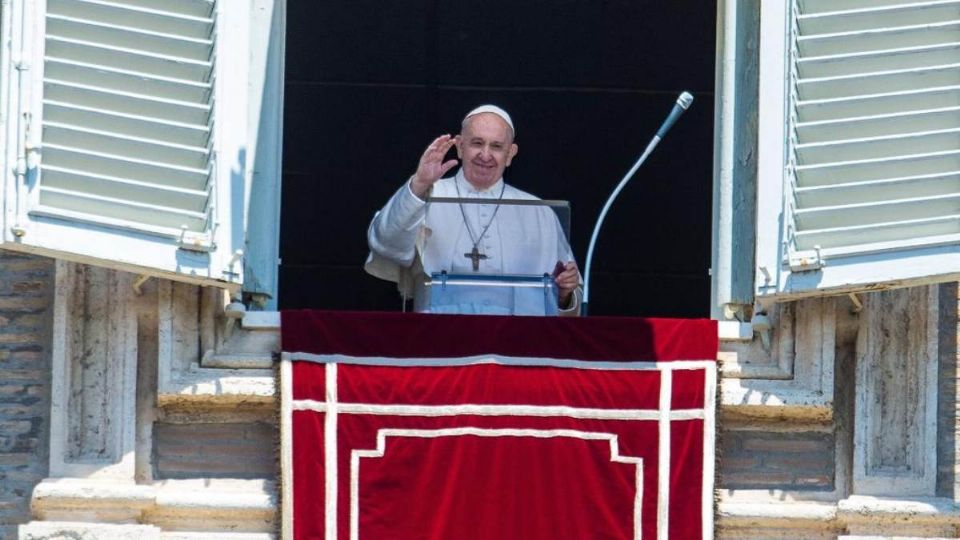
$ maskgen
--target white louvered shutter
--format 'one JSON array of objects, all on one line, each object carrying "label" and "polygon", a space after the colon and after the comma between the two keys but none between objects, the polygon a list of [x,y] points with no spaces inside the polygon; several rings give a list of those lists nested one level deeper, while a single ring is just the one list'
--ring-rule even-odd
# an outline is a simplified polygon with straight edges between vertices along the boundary
[{"label": "white louvered shutter", "polygon": [[25,54],[34,60],[25,73],[30,77],[29,95],[19,107],[25,125],[18,135],[25,151],[14,147],[7,153],[26,155],[26,175],[11,178],[12,187],[7,189],[5,247],[203,283],[233,286],[242,281],[243,224],[248,162],[244,145],[249,112],[247,74],[248,3],[228,0],[26,0],[25,25],[34,35],[22,37]]},{"label": "white louvered shutter", "polygon": [[184,229],[194,233],[209,233],[212,221],[212,148],[215,21],[212,2],[181,1],[153,2],[153,7],[163,6],[166,11],[143,9],[151,3],[136,0],[119,3],[48,0],[43,78],[42,161],[37,204],[32,211],[152,229]]},{"label": "white louvered shutter", "polygon": [[773,296],[795,296],[827,291],[844,291],[948,279],[960,272],[960,9],[960,0],[786,0],[783,7],[765,3],[762,37],[769,46],[779,33],[782,43],[761,52],[761,153],[758,225],[758,294]]}]

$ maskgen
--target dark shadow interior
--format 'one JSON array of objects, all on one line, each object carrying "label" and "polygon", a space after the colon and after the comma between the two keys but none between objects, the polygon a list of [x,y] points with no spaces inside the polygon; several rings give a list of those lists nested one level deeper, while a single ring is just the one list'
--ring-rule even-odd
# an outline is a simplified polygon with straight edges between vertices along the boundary
[{"label": "dark shadow interior", "polygon": [[712,183],[716,4],[697,0],[499,0],[444,2],[433,0],[290,0],[288,6],[279,307],[366,310],[399,310],[400,302],[393,284],[368,276],[361,268],[367,252],[365,233],[371,216],[412,172],[426,144],[440,133],[457,132],[464,112],[481,103],[496,103],[510,112],[515,122],[520,153],[505,175],[509,183],[545,198],[572,201],[572,245],[582,268],[592,227],[607,196],[643,150],[683,89],[692,92],[697,100],[619,197],[607,218],[594,256],[590,315],[704,317],[709,315],[710,220]]}]

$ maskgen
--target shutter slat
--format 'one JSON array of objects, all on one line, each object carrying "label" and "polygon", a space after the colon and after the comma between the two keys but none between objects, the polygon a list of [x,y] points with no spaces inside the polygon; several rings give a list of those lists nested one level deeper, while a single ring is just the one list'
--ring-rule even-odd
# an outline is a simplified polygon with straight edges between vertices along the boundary
[{"label": "shutter slat", "polygon": [[915,197],[889,201],[859,202],[852,204],[832,204],[828,206],[808,208],[796,211],[796,221],[802,230],[810,230],[871,225],[886,223],[894,216],[898,221],[940,217],[948,215],[960,214],[960,193],[947,195],[928,197]]},{"label": "shutter slat", "polygon": [[154,162],[112,154],[108,152],[96,152],[52,144],[46,144],[43,151],[45,167],[52,163],[59,167],[80,171],[174,187],[195,190],[208,190],[210,170],[206,169],[198,169]]},{"label": "shutter slat", "polygon": [[132,49],[108,46],[89,41],[48,36],[47,41],[47,51],[50,56],[69,59],[78,62],[93,64],[115,69],[121,69],[136,65],[138,71],[162,77],[172,78],[198,82],[210,80],[212,65],[210,61],[192,60],[158,54],[147,53]]},{"label": "shutter slat", "polygon": [[795,167],[796,174],[806,179],[803,185],[816,185],[830,183],[832,179],[842,178],[845,182],[865,181],[877,178],[935,174],[942,173],[960,168],[960,149],[940,152],[927,152],[911,155],[885,156],[881,158],[800,166]]},{"label": "shutter slat", "polygon": [[149,96],[154,99],[160,98],[172,101],[185,102],[206,105],[209,101],[212,91],[211,83],[180,80],[155,76],[122,69],[109,68],[52,57],[47,57],[45,68],[45,78],[51,81],[59,81],[66,84],[98,88],[103,90],[119,92],[129,95]]},{"label": "shutter slat", "polygon": [[803,12],[809,19],[816,15],[857,12],[865,10],[875,11],[880,10],[886,11],[901,12],[912,7],[929,9],[933,7],[947,5],[960,5],[956,0],[831,0],[802,0]]},{"label": "shutter slat", "polygon": [[829,246],[823,254],[831,255],[833,251],[844,253],[869,252],[881,249],[878,244],[890,242],[904,241],[903,248],[916,244],[914,238],[928,238],[930,243],[939,243],[942,236],[960,234],[960,214],[915,220],[893,221],[885,223],[798,232],[796,236],[798,250],[810,250],[817,246]]},{"label": "shutter slat", "polygon": [[825,143],[853,139],[859,137],[875,137],[899,135],[911,133],[947,130],[960,125],[960,106],[945,108],[850,118],[843,118],[820,121],[797,123],[798,140],[801,144],[812,143]]},{"label": "shutter slat", "polygon": [[122,114],[140,115],[161,120],[197,125],[206,125],[210,122],[211,106],[208,102],[202,105],[166,99],[158,96],[112,91],[85,85],[72,84],[67,82],[47,79],[45,83],[44,91],[45,99],[52,101],[81,104],[87,107],[113,111]]},{"label": "shutter slat", "polygon": [[870,137],[796,145],[798,153],[798,164],[803,165],[825,163],[857,161],[903,155],[913,155],[923,152],[949,151],[960,147],[960,127],[952,129],[928,132],[906,133],[886,136]]},{"label": "shutter slat", "polygon": [[831,99],[802,101],[795,104],[801,122],[823,121],[832,119],[862,117],[892,113],[926,110],[936,108],[949,108],[960,104],[960,86],[922,88],[889,93],[871,94]]},{"label": "shutter slat", "polygon": [[[191,16],[190,14],[172,10],[164,11],[140,7],[130,4],[125,4],[95,0],[48,0],[48,14],[85,19],[123,27],[138,28],[149,31],[196,39],[206,39],[210,37],[214,26],[213,18]],[[176,2],[167,2],[171,8],[176,6]]]},{"label": "shutter slat", "polygon": [[206,214],[195,212],[187,212],[176,209],[148,204],[143,204],[121,199],[102,197],[79,191],[73,191],[50,187],[41,187],[39,197],[39,205],[54,209],[133,223],[140,223],[152,226],[178,229],[185,226],[190,231],[202,231],[205,227]]},{"label": "shutter slat", "polygon": [[53,16],[47,16],[47,36],[67,40],[96,43],[100,45],[174,57],[197,61],[209,61],[212,51],[212,41],[208,39],[191,39],[128,28],[119,27],[101,23],[74,18]]},{"label": "shutter slat", "polygon": [[802,35],[825,34],[876,29],[880,27],[920,25],[955,19],[960,1],[952,0],[925,2],[897,2],[893,5],[887,5],[883,2],[876,4],[868,0],[867,5],[855,6],[851,9],[836,9],[844,4],[834,3],[834,8],[827,11],[816,13],[802,12],[797,22]]},{"label": "shutter slat", "polygon": [[798,48],[804,56],[813,57],[919,47],[948,43],[955,39],[960,20],[956,19],[929,24],[878,28],[867,31],[839,32],[800,37],[798,41]]},{"label": "shutter slat", "polygon": [[797,63],[797,68],[801,78],[812,78],[869,73],[883,71],[913,69],[921,67],[931,67],[954,62],[960,54],[960,41],[952,41],[947,43],[940,43],[929,45],[870,51],[801,58]]},{"label": "shutter slat", "polygon": [[[186,16],[198,18],[208,19],[212,17],[213,9],[215,4],[214,0],[177,0],[176,4],[168,0],[113,0],[113,4],[121,4],[136,9],[142,9],[167,13],[176,16]],[[172,6],[176,7],[176,11],[171,11]]]},{"label": "shutter slat", "polygon": [[925,67],[836,76],[831,77],[799,79],[797,85],[800,101],[823,100],[861,96],[867,88],[873,94],[893,94],[921,89],[929,89],[960,86],[960,63]]},{"label": "shutter slat", "polygon": [[157,140],[129,137],[119,133],[97,131],[76,126],[45,121],[43,125],[44,131],[44,141],[81,150],[98,151],[108,151],[113,155],[144,159],[153,162],[201,168],[206,166],[209,154],[207,148],[165,143]]},{"label": "shutter slat", "polygon": [[901,199],[911,196],[922,197],[944,196],[960,192],[960,170],[948,172],[948,173],[857,182],[837,183],[796,188],[796,198],[802,208],[809,208],[833,205],[842,205]]},{"label": "shutter slat", "polygon": [[76,192],[82,192],[103,197],[110,197],[138,203],[178,209],[190,212],[200,213],[205,212],[209,194],[204,191],[182,189],[85,173],[80,171],[48,166],[45,170],[45,186]]},{"label": "shutter slat", "polygon": [[53,101],[45,103],[44,116],[50,122],[81,127],[139,138],[152,138],[158,141],[206,148],[210,139],[209,127],[205,125],[193,125],[160,121],[141,116],[129,115]]}]

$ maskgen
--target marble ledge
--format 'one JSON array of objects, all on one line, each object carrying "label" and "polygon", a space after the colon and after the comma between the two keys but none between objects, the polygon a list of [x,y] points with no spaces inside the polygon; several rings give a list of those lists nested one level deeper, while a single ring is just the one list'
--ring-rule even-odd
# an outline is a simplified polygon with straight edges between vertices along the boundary
[{"label": "marble ledge", "polygon": [[244,329],[249,330],[280,330],[280,313],[276,311],[251,311],[244,314],[241,324]]},{"label": "marble ledge", "polygon": [[62,540],[68,538],[107,540],[273,540],[277,538],[275,534],[267,533],[213,532],[206,531],[200,532],[164,531],[155,526],[136,524],[109,524],[82,522],[59,521],[57,522],[30,522],[20,526],[19,540]]},{"label": "marble ledge", "polygon": [[753,328],[751,324],[737,321],[718,321],[718,332],[720,341],[751,341],[753,338]]},{"label": "marble ledge", "polygon": [[262,480],[206,479],[168,480],[147,484],[137,484],[112,480],[95,480],[74,478],[46,479],[35,487],[30,507],[37,523],[62,522],[88,522],[124,524],[133,522],[156,527],[164,531],[198,532],[273,533],[278,509],[275,482]]},{"label": "marble ledge", "polygon": [[778,497],[769,494],[765,502],[756,497],[731,495],[721,491],[721,499],[718,505],[717,520],[721,529],[767,527],[786,527],[794,529],[821,529],[827,526],[841,527],[862,526],[873,528],[940,526],[960,526],[960,506],[951,499],[936,497],[905,498],[860,496],[852,496],[835,502],[791,500],[782,494]]}]

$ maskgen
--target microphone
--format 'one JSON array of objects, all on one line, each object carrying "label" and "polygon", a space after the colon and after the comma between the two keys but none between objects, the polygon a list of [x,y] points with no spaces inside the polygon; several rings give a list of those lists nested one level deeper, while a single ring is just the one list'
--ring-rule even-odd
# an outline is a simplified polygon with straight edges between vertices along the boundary
[{"label": "microphone", "polygon": [[673,108],[642,154],[626,174],[613,191],[603,207],[596,223],[589,243],[586,260],[584,276],[583,299],[581,306],[581,314],[586,316],[588,312],[590,279],[593,253],[599,232],[606,215],[614,200],[633,176],[649,155],[683,113],[687,110],[692,103],[694,98],[689,92],[684,91],[679,96]]},{"label": "microphone", "polygon": [[689,108],[693,101],[693,96],[688,92],[684,91],[678,98],[672,110],[657,132],[655,136],[662,140],[673,125],[685,111]]}]

